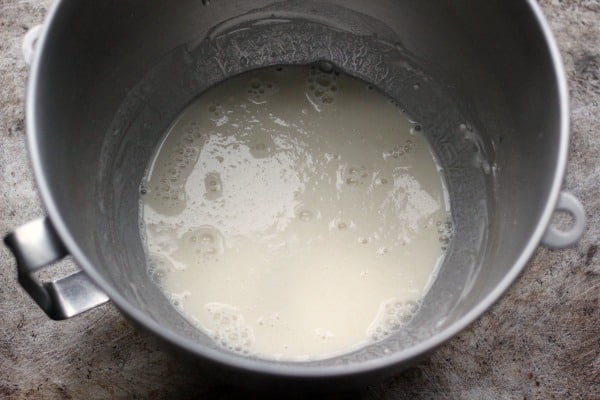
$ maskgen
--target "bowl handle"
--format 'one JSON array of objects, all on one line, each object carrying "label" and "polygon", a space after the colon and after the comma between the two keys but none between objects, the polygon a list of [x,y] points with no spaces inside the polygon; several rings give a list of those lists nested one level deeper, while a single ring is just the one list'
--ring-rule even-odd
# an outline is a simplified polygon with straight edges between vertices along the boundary
[{"label": "bowl handle", "polygon": [[570,214],[574,220],[573,225],[566,231],[560,230],[551,223],[548,226],[541,242],[545,246],[551,248],[564,248],[574,245],[581,237],[584,231],[586,223],[586,218],[584,209],[580,201],[573,195],[567,192],[560,192],[555,211],[564,211]]},{"label": "bowl handle", "polygon": [[5,236],[4,241],[15,257],[17,265],[18,279],[21,285],[46,313],[51,318],[57,320],[67,319],[106,302],[110,299],[81,271],[75,273],[63,278],[49,282],[42,282],[35,276],[35,272],[52,263],[64,258],[68,253],[47,217],[42,217],[19,227]]}]

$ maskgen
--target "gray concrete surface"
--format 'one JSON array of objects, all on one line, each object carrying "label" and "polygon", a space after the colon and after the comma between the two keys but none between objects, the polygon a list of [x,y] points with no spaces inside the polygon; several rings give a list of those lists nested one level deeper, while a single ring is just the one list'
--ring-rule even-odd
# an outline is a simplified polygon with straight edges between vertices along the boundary
[{"label": "gray concrete surface", "polygon": [[[590,222],[582,241],[574,248],[558,251],[540,248],[518,281],[501,301],[469,328],[412,369],[361,392],[336,397],[375,399],[600,399],[600,231],[600,161],[600,2],[596,0],[542,0],[541,4],[555,34],[566,65],[571,95],[572,135],[570,144],[569,167],[564,186],[583,200]],[[254,397],[258,395],[218,384],[184,369],[141,335],[109,304],[67,321],[55,322],[48,319],[17,284],[13,257],[0,245],[0,398],[24,399],[185,398],[209,398]],[[37,195],[26,155],[23,106],[27,69],[20,55],[21,40],[27,29],[41,22],[51,0],[0,0],[0,234],[44,213]]]}]

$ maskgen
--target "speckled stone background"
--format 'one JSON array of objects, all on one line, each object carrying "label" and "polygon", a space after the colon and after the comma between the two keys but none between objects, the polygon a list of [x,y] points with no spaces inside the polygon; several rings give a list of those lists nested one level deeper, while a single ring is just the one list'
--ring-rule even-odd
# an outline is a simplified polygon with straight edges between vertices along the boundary
[{"label": "speckled stone background", "polygon": [[[335,398],[393,399],[600,399],[600,226],[600,2],[596,0],[542,0],[541,4],[556,37],[566,65],[571,95],[572,134],[570,144],[569,167],[564,186],[583,201],[589,220],[585,235],[576,247],[559,251],[539,249],[520,278],[503,299],[469,328],[434,353],[430,358],[404,373],[358,393],[347,393]],[[183,368],[144,337],[138,334],[110,303],[67,321],[55,322],[48,319],[17,284],[14,260],[5,247],[0,246],[0,398],[21,399],[190,398],[241,398],[258,396],[239,389],[220,385]],[[51,0],[0,0],[0,234],[43,214],[33,181],[25,149],[24,114],[24,91],[28,69],[21,58],[21,41],[26,31],[43,20]]]}]

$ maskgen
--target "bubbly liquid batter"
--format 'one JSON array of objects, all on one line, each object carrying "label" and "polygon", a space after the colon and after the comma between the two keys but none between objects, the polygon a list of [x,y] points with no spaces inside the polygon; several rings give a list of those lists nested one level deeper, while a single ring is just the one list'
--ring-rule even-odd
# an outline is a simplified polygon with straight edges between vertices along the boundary
[{"label": "bubbly liquid batter", "polygon": [[448,240],[445,231],[449,211],[442,179],[419,125],[411,122],[391,99],[362,81],[323,67],[276,67],[249,72],[225,81],[201,95],[178,117],[156,152],[141,188],[142,233],[148,250],[150,273],[179,311],[222,346],[236,352],[269,359],[302,361],[326,358],[355,349],[381,339],[401,328],[411,317],[432,280]]}]

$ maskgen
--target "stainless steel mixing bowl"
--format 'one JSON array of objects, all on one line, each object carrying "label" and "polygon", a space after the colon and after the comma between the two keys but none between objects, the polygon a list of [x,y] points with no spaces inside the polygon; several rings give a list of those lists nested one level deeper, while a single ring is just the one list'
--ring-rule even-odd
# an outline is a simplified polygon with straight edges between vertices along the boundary
[{"label": "stainless steel mixing bowl", "polygon": [[[305,382],[331,384],[342,381],[356,384],[400,370],[456,334],[483,313],[514,281],[539,243],[559,247],[576,242],[584,227],[584,212],[576,199],[560,190],[566,163],[568,136],[567,89],[558,50],[535,1],[472,0],[408,1],[272,1],[126,0],[114,2],[58,1],[50,12],[37,41],[27,95],[27,129],[32,165],[48,216],[17,229],[4,239],[17,257],[20,283],[53,319],[67,318],[110,299],[135,325],[155,336],[167,347],[194,362],[238,382]],[[138,188],[150,155],[171,121],[199,92],[230,76],[262,66],[325,62],[376,85],[397,101],[413,119],[420,122],[445,172],[453,215],[453,238],[445,261],[417,316],[401,332],[366,348],[328,360],[296,363],[267,361],[226,352],[182,318],[148,276],[138,229]],[[54,282],[39,282],[33,272],[69,253],[80,264],[81,272]],[[556,207],[572,213],[575,223],[566,233],[548,225]]]}]

